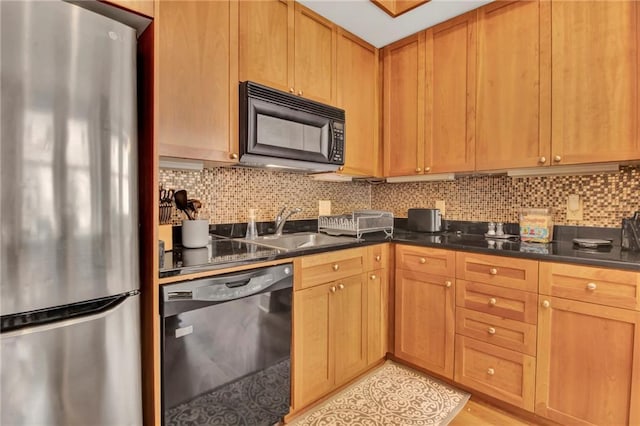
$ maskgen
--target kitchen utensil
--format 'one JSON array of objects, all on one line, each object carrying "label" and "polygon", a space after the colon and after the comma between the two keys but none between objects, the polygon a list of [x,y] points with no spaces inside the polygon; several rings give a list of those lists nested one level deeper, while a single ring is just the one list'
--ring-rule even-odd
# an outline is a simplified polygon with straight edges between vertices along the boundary
[{"label": "kitchen utensil", "polygon": [[408,229],[413,231],[424,232],[438,232],[442,230],[441,214],[439,209],[412,208],[408,210]]},{"label": "kitchen utensil", "polygon": [[174,198],[176,206],[179,210],[183,211],[189,220],[194,220],[193,216],[189,212],[187,193],[186,190],[180,190],[174,192]]},{"label": "kitchen utensil", "polygon": [[195,220],[184,220],[182,223],[182,246],[189,248],[195,248],[206,247],[208,242],[209,230],[209,225],[208,220]]},{"label": "kitchen utensil", "polygon": [[161,202],[170,203],[172,202],[174,195],[174,190],[172,189],[168,189],[166,190],[161,188],[160,191],[160,200]]},{"label": "kitchen utensil", "polygon": [[578,238],[574,238],[572,241],[581,248],[595,248],[611,246],[612,244],[612,239],[596,239]]},{"label": "kitchen utensil", "polygon": [[202,206],[202,204],[199,200],[195,199],[189,199],[187,202],[187,209],[193,213],[193,216],[196,220],[198,218],[199,210]]}]

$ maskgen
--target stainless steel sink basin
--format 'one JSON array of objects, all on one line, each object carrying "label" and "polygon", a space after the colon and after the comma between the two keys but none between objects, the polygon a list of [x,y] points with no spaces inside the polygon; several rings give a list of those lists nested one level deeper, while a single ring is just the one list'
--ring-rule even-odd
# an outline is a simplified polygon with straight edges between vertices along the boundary
[{"label": "stainless steel sink basin", "polygon": [[277,249],[285,251],[290,251],[307,248],[311,248],[350,244],[359,241],[355,238],[351,237],[332,236],[320,233],[302,232],[304,233],[285,234],[280,236],[270,235],[264,235],[252,240],[244,239],[237,239],[244,242]]}]

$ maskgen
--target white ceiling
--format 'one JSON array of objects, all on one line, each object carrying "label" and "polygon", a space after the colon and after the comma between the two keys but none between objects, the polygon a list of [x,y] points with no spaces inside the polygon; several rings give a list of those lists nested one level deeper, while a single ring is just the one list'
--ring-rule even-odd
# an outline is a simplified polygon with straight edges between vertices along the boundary
[{"label": "white ceiling", "polygon": [[296,0],[300,3],[377,47],[381,47],[412,34],[488,3],[493,0],[433,0],[395,18],[388,15],[368,0]]}]

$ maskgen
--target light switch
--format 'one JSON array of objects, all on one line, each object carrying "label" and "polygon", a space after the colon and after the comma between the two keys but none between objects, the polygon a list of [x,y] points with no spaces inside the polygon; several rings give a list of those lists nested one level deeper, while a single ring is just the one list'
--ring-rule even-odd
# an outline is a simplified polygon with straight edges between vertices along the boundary
[{"label": "light switch", "polygon": [[583,221],[583,201],[579,195],[575,194],[569,194],[567,201],[567,220]]},{"label": "light switch", "polygon": [[331,201],[329,200],[319,200],[319,216],[327,216],[331,215]]}]

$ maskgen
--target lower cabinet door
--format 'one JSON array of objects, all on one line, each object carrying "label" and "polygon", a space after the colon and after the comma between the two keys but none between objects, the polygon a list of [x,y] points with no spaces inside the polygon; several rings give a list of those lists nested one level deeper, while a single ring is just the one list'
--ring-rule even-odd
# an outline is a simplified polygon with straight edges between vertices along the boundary
[{"label": "lower cabinet door", "polygon": [[294,408],[299,409],[316,400],[326,393],[330,391],[334,384],[334,370],[332,353],[334,349],[331,331],[331,323],[335,313],[334,299],[336,290],[335,284],[331,283],[294,292],[293,320],[294,328],[294,341],[293,378]]},{"label": "lower cabinet door", "polygon": [[536,358],[463,336],[456,335],[456,352],[455,381],[484,393],[530,411],[534,409],[534,387]]},{"label": "lower cabinet door", "polygon": [[395,290],[395,356],[406,361],[447,378],[453,378],[453,344],[455,332],[454,323],[454,304],[455,294],[453,278],[398,269],[396,273]]},{"label": "lower cabinet door", "polygon": [[333,300],[336,306],[335,321],[332,325],[334,334],[335,362],[335,377],[337,387],[362,372],[367,367],[367,347],[366,324],[367,320],[366,297],[367,286],[361,273],[360,274],[355,276],[333,282],[336,290]]},{"label": "lower cabinet door", "polygon": [[388,350],[388,296],[389,286],[386,269],[380,269],[364,274],[364,276],[367,286],[367,364],[371,365],[381,360],[385,357]]},{"label": "lower cabinet door", "polygon": [[640,312],[569,300],[541,295],[538,324],[538,347],[535,413],[563,424],[614,425],[640,424]]}]

